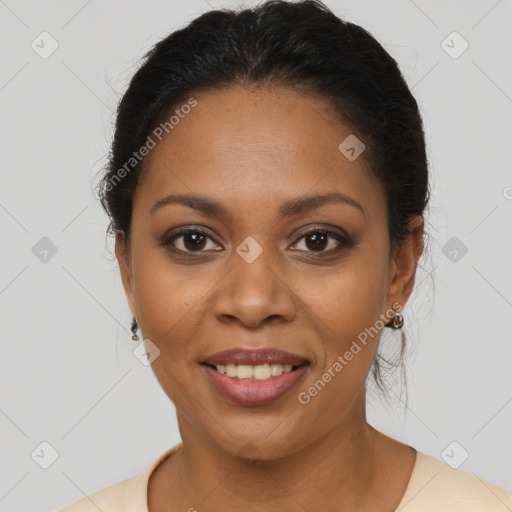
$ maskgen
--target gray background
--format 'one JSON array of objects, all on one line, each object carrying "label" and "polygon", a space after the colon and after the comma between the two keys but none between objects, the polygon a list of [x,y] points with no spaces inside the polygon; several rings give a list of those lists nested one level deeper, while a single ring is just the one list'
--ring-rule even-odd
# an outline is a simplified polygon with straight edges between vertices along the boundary
[{"label": "gray background", "polygon": [[[105,243],[107,220],[90,190],[107,154],[115,107],[141,56],[161,38],[210,8],[240,5],[223,1],[30,1],[0,0],[0,49],[1,162],[0,215],[1,238],[0,299],[2,347],[0,361],[0,510],[55,510],[91,492],[136,474],[179,440],[174,409],[149,369],[131,354],[135,344],[129,336],[130,314],[121,284],[111,242]],[[465,450],[470,455],[460,467],[512,492],[512,381],[511,377],[512,235],[511,115],[512,101],[510,66],[512,3],[504,0],[412,1],[358,1],[332,0],[325,2],[339,15],[368,29],[397,60],[420,105],[425,124],[433,189],[429,226],[429,257],[423,259],[415,295],[405,310],[409,348],[407,358],[409,405],[404,409],[397,386],[392,392],[398,397],[388,405],[373,397],[368,404],[368,421],[382,431],[440,459],[449,443],[456,442],[451,458],[462,460]],[[58,459],[44,470],[30,456],[44,440],[58,452]],[[51,40],[39,34],[46,30],[58,44],[56,52],[44,59],[32,49],[31,42],[50,50]],[[451,32],[457,31],[470,46],[457,58],[464,42]],[[49,246],[48,238],[57,250],[56,254],[40,252]]]}]

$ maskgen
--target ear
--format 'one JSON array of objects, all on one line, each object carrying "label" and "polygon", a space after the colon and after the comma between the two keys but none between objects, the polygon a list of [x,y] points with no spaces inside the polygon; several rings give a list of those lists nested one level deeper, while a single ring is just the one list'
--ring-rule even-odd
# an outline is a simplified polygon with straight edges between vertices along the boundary
[{"label": "ear", "polygon": [[388,309],[395,302],[399,304],[403,307],[407,301],[412,291],[415,280],[416,269],[419,258],[423,250],[423,234],[424,226],[423,217],[419,215],[413,215],[409,222],[409,234],[403,242],[393,250],[390,269],[390,278],[388,290]]},{"label": "ear", "polygon": [[126,256],[125,251],[125,240],[122,234],[117,233],[115,240],[115,251],[120,270],[122,282],[131,312],[133,316],[137,315],[136,301],[135,300],[133,279],[131,267],[131,263]]}]

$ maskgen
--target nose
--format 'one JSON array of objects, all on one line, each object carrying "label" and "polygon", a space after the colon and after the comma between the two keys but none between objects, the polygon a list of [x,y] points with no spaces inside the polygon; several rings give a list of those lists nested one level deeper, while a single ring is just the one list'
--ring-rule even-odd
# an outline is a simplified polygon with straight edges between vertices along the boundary
[{"label": "nose", "polygon": [[221,287],[214,299],[214,314],[221,322],[238,322],[247,328],[257,328],[266,323],[284,323],[292,321],[296,317],[297,309],[291,284],[287,282],[279,268],[265,257],[265,250],[255,261],[248,263],[237,254],[233,254],[234,261],[230,262],[231,269],[221,282]]}]

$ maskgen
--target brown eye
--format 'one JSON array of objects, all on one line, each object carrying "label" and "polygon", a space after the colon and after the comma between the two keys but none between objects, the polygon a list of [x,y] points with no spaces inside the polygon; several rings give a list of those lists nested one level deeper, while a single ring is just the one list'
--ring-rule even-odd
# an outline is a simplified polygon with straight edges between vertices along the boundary
[{"label": "brown eye", "polygon": [[174,234],[165,238],[162,242],[162,245],[169,246],[177,251],[188,253],[197,252],[208,252],[212,250],[222,250],[205,231],[197,229],[189,229]]},{"label": "brown eye", "polygon": [[183,236],[183,244],[186,249],[191,251],[200,250],[204,248],[206,241],[206,236],[200,233],[188,233]]},{"label": "brown eye", "polygon": [[306,246],[310,249],[316,251],[321,251],[327,248],[329,235],[322,233],[314,233],[305,237],[306,242]]},{"label": "brown eye", "polygon": [[[298,251],[325,253],[329,253],[352,246],[350,239],[346,235],[330,230],[320,229],[316,228],[303,233],[299,240],[295,245]],[[299,248],[301,240],[304,240],[303,248]]]}]

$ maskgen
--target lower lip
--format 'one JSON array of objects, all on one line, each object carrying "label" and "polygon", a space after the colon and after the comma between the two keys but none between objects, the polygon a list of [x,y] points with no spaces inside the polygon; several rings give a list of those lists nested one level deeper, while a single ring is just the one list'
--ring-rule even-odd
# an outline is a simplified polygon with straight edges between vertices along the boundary
[{"label": "lower lip", "polygon": [[211,382],[215,387],[219,393],[232,402],[239,405],[262,405],[270,403],[280,398],[293,389],[298,383],[307,370],[309,365],[305,364],[295,370],[285,373],[280,376],[260,381],[241,380],[227,376],[226,374],[221,374],[210,366],[202,365],[206,372]]}]

